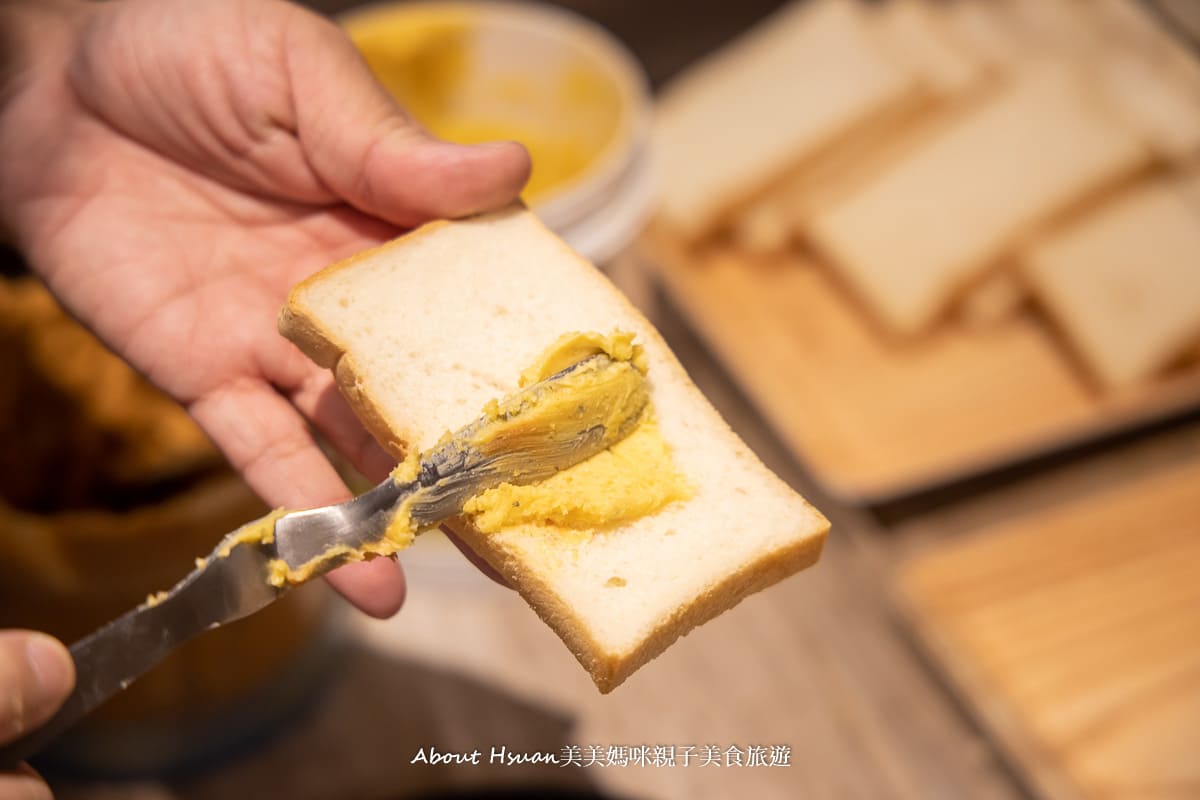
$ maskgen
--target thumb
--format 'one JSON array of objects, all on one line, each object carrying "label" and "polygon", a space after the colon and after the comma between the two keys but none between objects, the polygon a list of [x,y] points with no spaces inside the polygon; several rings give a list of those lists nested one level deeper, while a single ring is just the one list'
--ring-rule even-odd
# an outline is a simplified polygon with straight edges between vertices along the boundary
[{"label": "thumb", "polygon": [[290,28],[289,68],[298,138],[315,173],[335,195],[361,210],[399,226],[410,227],[430,219],[459,217],[506,205],[515,199],[530,175],[530,157],[523,146],[515,142],[498,142],[471,146],[448,143],[432,136],[396,104],[374,77],[349,39],[336,26],[313,17],[311,25],[295,25]]},{"label": "thumb", "polygon": [[73,687],[75,680],[74,663],[67,649],[55,639],[45,634],[26,631],[0,631],[0,742],[12,741],[47,721],[61,705]]}]

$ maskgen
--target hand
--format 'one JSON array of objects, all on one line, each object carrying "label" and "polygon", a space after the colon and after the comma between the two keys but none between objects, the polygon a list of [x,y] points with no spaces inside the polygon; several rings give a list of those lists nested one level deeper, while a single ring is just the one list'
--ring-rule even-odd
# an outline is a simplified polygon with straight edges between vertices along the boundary
[{"label": "hand", "polygon": [[[305,507],[342,501],[350,494],[311,437],[309,422],[368,476],[380,480],[392,463],[360,425],[323,371],[276,333],[275,320],[289,287],[317,269],[431,218],[460,216],[509,203],[529,176],[528,154],[514,142],[465,147],[433,140],[399,109],[374,80],[351,44],[332,23],[279,0],[121,0],[105,3],[0,1],[0,23],[22,48],[15,78],[0,93],[0,207],[9,234],[64,305],[136,368],[183,404],[255,490],[272,506]],[[404,597],[403,575],[391,559],[378,559],[332,572],[330,582],[360,608],[379,617],[395,613]]]},{"label": "hand", "polygon": [[[24,631],[0,631],[0,745],[8,744],[47,721],[57,710],[72,689],[75,679],[73,662],[66,648],[56,640],[43,634]],[[0,800],[30,800],[50,797],[50,791],[33,770],[26,766],[16,772],[0,773]]]}]

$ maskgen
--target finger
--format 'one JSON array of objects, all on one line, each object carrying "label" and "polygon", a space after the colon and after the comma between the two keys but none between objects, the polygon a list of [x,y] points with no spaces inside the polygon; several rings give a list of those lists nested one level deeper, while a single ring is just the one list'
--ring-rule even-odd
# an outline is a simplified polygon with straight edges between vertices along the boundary
[{"label": "finger", "polygon": [[[381,481],[395,466],[395,461],[365,429],[345,399],[337,389],[329,372],[315,365],[293,348],[276,348],[272,345],[272,350],[259,359],[259,365],[269,379],[290,397],[296,408],[313,422],[323,434],[368,480]],[[443,527],[444,532],[469,561],[488,577],[505,586],[509,586],[503,577],[448,529]]]},{"label": "finger", "polygon": [[322,369],[307,380],[290,396],[291,401],[302,414],[312,421],[319,432],[368,480],[379,483],[395,468],[397,462],[376,440],[367,430],[334,383],[328,371]]},{"label": "finger", "polygon": [[7,800],[54,800],[51,791],[34,770],[26,765],[22,765],[16,771],[9,773],[0,773],[0,798]]},{"label": "finger", "polygon": [[413,226],[432,219],[456,218],[504,206],[515,200],[529,176],[529,157],[523,146],[514,142],[498,142],[467,146],[444,142],[397,123],[381,126],[376,134],[361,145],[363,156],[360,161],[331,165],[332,169],[357,171],[360,176],[354,183],[334,187],[348,202],[365,211],[402,226]]},{"label": "finger", "polygon": [[474,551],[453,532],[444,525],[441,529],[446,536],[475,567],[488,578],[507,588],[512,588],[505,578],[485,560]]},{"label": "finger", "polygon": [[[330,441],[365,477],[376,482],[381,481],[394,469],[396,462],[363,426],[345,399],[337,389],[327,371],[319,368],[300,382],[291,398],[297,409],[310,418]],[[490,579],[507,587],[508,584],[502,576],[447,528],[441,529],[471,563]]]},{"label": "finger", "polygon": [[42,633],[23,631],[0,631],[0,742],[12,741],[47,721],[60,706],[72,689],[75,679],[74,663],[67,649],[55,639]]},{"label": "finger", "polygon": [[315,364],[290,343],[280,337],[272,337],[259,344],[256,366],[268,381],[290,400],[294,407],[367,479],[376,482],[382,481],[396,465],[396,460],[381,447],[365,428],[337,387],[330,371]]},{"label": "finger", "polygon": [[[193,403],[189,410],[256,493],[270,505],[291,508],[306,508],[341,502],[350,498],[350,493],[309,433],[304,421],[290,403],[264,382],[247,380],[212,391]],[[353,604],[372,615],[393,614],[403,600],[405,589],[403,575],[393,561],[389,569],[387,559],[378,559],[362,567],[346,570],[330,583]]]},{"label": "finger", "polygon": [[349,499],[351,494],[313,439],[304,421],[290,403],[265,382],[250,378],[216,388],[192,403],[188,409],[254,491],[271,506],[300,509],[337,503]]},{"label": "finger", "polygon": [[403,113],[374,78],[361,56],[341,31],[326,23],[292,26],[287,53],[297,132],[306,156],[319,178],[333,193],[363,211],[405,228],[435,218],[459,217],[505,205],[515,199],[529,177],[530,161],[526,149],[513,141],[468,146],[448,143],[430,136],[420,125]]},{"label": "finger", "polygon": [[401,608],[406,596],[406,583],[401,566],[393,558],[376,558],[371,560],[347,565],[331,572],[325,578],[345,599],[370,616],[381,619],[391,617]]}]

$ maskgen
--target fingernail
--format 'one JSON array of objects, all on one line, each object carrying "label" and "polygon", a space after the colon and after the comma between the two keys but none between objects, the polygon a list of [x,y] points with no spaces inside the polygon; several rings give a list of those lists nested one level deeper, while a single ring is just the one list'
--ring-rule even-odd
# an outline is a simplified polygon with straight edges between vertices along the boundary
[{"label": "fingernail", "polygon": [[74,666],[69,653],[65,647],[55,639],[45,634],[34,633],[29,636],[26,646],[26,657],[35,677],[44,702],[57,702],[70,691],[74,680]]},{"label": "fingernail", "polygon": [[496,140],[484,142],[474,145],[477,148],[488,150],[512,150],[515,146],[519,146],[520,143],[512,140]]},{"label": "fingernail", "polygon": [[438,139],[431,140],[436,146],[453,149],[459,151],[469,151],[487,153],[505,151],[511,151],[517,143],[512,141],[490,141],[475,143],[461,143]]},{"label": "fingernail", "polygon": [[518,141],[510,140],[487,142],[477,146],[488,152],[504,152],[511,156],[520,153],[527,159],[528,157],[528,149],[524,144]]}]

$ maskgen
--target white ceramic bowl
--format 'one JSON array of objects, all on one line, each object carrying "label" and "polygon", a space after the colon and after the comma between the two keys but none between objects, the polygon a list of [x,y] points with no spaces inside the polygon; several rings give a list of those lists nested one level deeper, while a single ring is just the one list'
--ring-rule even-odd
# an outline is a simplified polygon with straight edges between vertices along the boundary
[{"label": "white ceramic bowl", "polygon": [[[461,2],[376,3],[345,14],[340,21],[387,85],[388,49],[393,47],[398,57],[413,52],[414,42],[430,30],[430,53],[421,60],[397,61],[397,68],[411,71],[392,89],[403,102],[404,87],[438,95],[409,105],[420,120],[423,109],[436,108],[447,116],[461,115],[486,122],[477,130],[527,131],[539,191],[528,199],[539,216],[583,255],[599,264],[611,259],[635,237],[651,211],[655,196],[653,160],[650,148],[651,103],[644,71],[627,49],[603,28],[574,13],[528,2]],[[549,184],[539,176],[539,143],[565,144],[585,154],[576,169]],[[548,160],[564,148],[541,147]],[[437,133],[439,125],[421,119]]]}]

